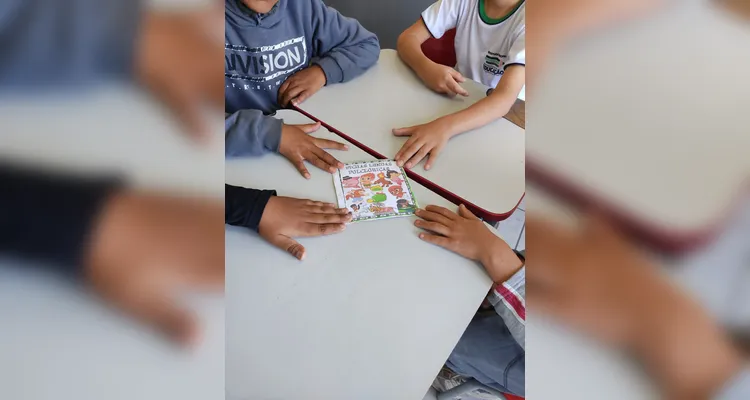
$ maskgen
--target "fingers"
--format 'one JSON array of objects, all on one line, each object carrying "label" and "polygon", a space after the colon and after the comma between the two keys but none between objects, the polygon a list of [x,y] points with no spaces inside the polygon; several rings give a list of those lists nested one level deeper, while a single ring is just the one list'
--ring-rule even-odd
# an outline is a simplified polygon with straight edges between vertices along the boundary
[{"label": "fingers", "polygon": [[412,137],[404,144],[397,154],[395,158],[399,166],[404,166],[407,160],[410,160],[413,155],[421,148],[421,144],[417,142],[417,140]]},{"label": "fingers", "polygon": [[301,104],[305,101],[312,95],[311,91],[307,90],[304,90],[304,91],[291,100],[292,105],[297,106],[301,105]]},{"label": "fingers", "polygon": [[332,173],[337,169],[343,168],[344,164],[336,159],[330,154],[322,149],[318,147],[318,148],[313,149],[314,154],[320,158],[324,162],[332,168],[328,170]]},{"label": "fingers", "polygon": [[269,242],[276,247],[283,250],[299,260],[303,260],[306,254],[306,249],[299,243],[293,239],[287,236],[281,235],[277,235],[269,238]]},{"label": "fingers", "polygon": [[337,213],[309,213],[306,218],[307,222],[315,224],[344,224],[350,222],[352,217],[349,213],[344,214],[336,212]]},{"label": "fingers", "polygon": [[336,205],[332,203],[310,200],[305,200],[305,205],[309,207],[320,207],[321,209],[326,208],[331,208],[337,210],[346,210],[341,208],[336,208]]},{"label": "fingers", "polygon": [[326,139],[322,139],[316,138],[313,143],[318,147],[322,149],[348,150],[348,146],[346,144]]},{"label": "fingers", "polygon": [[422,144],[417,153],[410,158],[405,165],[407,168],[411,168],[415,166],[425,158],[428,154],[432,148],[431,145],[426,144]]},{"label": "fingers", "polygon": [[427,211],[419,208],[416,212],[417,216],[427,221],[436,222],[448,226],[452,226],[452,220],[439,213],[432,211]]},{"label": "fingers", "polygon": [[465,205],[461,204],[459,207],[458,214],[463,217],[468,219],[475,220],[479,220],[479,218],[477,217],[470,211],[468,209]]},{"label": "fingers", "polygon": [[311,124],[295,125],[295,126],[303,132],[307,134],[309,134],[315,132],[320,129],[321,125],[321,123],[320,122],[316,122]]},{"label": "fingers", "polygon": [[284,83],[290,82],[288,87],[282,92],[280,87],[279,96],[279,102],[281,106],[286,107],[289,105],[290,101],[298,96],[305,91],[304,85],[297,82],[290,78]]},{"label": "fingers", "polygon": [[442,151],[444,147],[445,146],[441,144],[433,148],[429,155],[427,160],[425,164],[425,170],[430,170],[435,162]]},{"label": "fingers", "polygon": [[443,207],[432,205],[430,205],[425,208],[426,211],[437,213],[440,214],[446,218],[450,220],[454,221],[458,219],[458,215],[447,209]]},{"label": "fingers", "polygon": [[200,338],[200,329],[196,317],[189,311],[179,306],[175,300],[169,298],[161,292],[147,294],[131,288],[131,290],[123,293],[123,298],[115,299],[117,304],[125,311],[154,328],[170,340],[182,346],[189,347],[195,346]]},{"label": "fingers", "polygon": [[342,223],[324,223],[320,224],[316,223],[308,223],[300,236],[305,236],[309,237],[320,236],[328,235],[338,233],[346,229],[346,224]]},{"label": "fingers", "polygon": [[468,97],[469,95],[468,91],[467,91],[457,82],[453,80],[448,80],[447,85],[448,89],[453,93],[460,95],[464,97]]},{"label": "fingers", "polygon": [[348,210],[345,208],[338,208],[333,204],[313,201],[309,201],[305,208],[309,212],[313,213],[334,214],[347,214]]},{"label": "fingers", "polygon": [[304,159],[302,158],[297,159],[299,160],[293,161],[293,163],[302,176],[306,179],[310,179],[311,176],[304,163]]},{"label": "fingers", "polygon": [[458,71],[454,69],[451,69],[451,75],[457,82],[461,83],[465,82],[466,78]]},{"label": "fingers", "polygon": [[429,243],[451,250],[450,249],[451,240],[443,236],[426,233],[423,232],[418,235],[420,239]]},{"label": "fingers", "polygon": [[396,136],[411,136],[413,132],[414,132],[416,127],[406,127],[404,128],[397,128],[392,130],[392,133]]},{"label": "fingers", "polygon": [[[318,152],[312,151],[306,154],[305,157],[308,161],[318,168],[322,170],[326,171],[330,173],[335,173],[337,166],[330,164],[316,154]],[[334,161],[335,163],[335,158]]]},{"label": "fingers", "polygon": [[427,221],[418,219],[414,223],[417,227],[437,233],[443,236],[449,236],[451,231],[449,227],[440,223]]},{"label": "fingers", "polygon": [[179,87],[179,85],[161,85],[155,90],[158,96],[167,104],[171,111],[178,119],[191,136],[200,142],[204,142],[210,138],[208,129],[202,117],[201,103],[201,99],[190,90]]}]

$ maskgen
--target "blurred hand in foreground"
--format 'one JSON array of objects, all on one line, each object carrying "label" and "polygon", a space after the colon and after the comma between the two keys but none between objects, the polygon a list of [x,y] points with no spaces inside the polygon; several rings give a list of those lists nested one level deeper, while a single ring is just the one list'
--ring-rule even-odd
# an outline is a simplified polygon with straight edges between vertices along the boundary
[{"label": "blurred hand in foreground", "polygon": [[107,201],[92,233],[85,270],[85,277],[97,294],[114,307],[152,326],[179,345],[192,346],[199,340],[200,328],[195,316],[179,305],[176,296],[181,289],[222,291],[224,287],[224,228],[221,203],[202,200],[129,192],[114,195]]},{"label": "blurred hand in foreground", "polygon": [[581,223],[578,229],[565,229],[557,225],[530,217],[527,221],[528,266],[527,273],[529,307],[535,313],[547,314],[594,337],[629,353],[642,363],[661,386],[668,399],[705,399],[710,397],[741,369],[741,359],[726,335],[708,315],[684,293],[668,281],[649,260],[600,219],[591,218]]},{"label": "blurred hand in foreground", "polygon": [[224,101],[223,52],[222,37],[211,31],[214,27],[223,26],[216,17],[219,9],[215,8],[209,12],[181,13],[151,12],[145,14],[136,48],[136,60],[135,71],[137,80],[168,106],[192,137],[200,141],[207,141],[210,136],[208,123],[203,118],[203,108],[207,103],[222,108]]}]

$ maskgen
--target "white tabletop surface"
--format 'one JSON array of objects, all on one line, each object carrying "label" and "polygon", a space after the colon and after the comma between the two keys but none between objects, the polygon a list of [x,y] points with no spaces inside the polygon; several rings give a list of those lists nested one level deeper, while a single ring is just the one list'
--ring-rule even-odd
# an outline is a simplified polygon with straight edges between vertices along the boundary
[{"label": "white tabletop surface", "polygon": [[[633,221],[677,236],[694,235],[724,221],[740,194],[737,189],[750,178],[750,115],[746,105],[750,103],[750,53],[747,48],[750,32],[746,24],[708,10],[708,2],[683,2],[684,9],[673,11],[568,49],[553,63],[528,106],[529,120],[530,135],[527,147],[529,163],[547,170],[568,186],[572,185],[603,200],[606,205],[632,217]],[[696,49],[711,49],[705,56],[696,55]]]},{"label": "white tabletop surface", "polygon": [[[433,93],[418,78],[399,58],[395,50],[382,50],[378,64],[365,74],[345,84],[328,86],[301,105],[301,109],[388,158],[393,158],[407,138],[392,136],[392,129],[427,123],[439,117],[459,111],[485,97],[487,88],[470,80],[462,86],[470,92],[470,97],[452,99]],[[449,191],[493,214],[502,214],[512,211],[523,195],[525,182],[525,131],[504,118],[485,127],[453,138],[429,171],[424,170],[424,161],[411,170]]]},{"label": "white tabletop surface", "polygon": [[[57,277],[34,270],[26,263],[3,258],[0,267],[0,398],[9,399],[146,400],[180,399],[191,400],[219,399],[224,394],[224,298],[188,296],[185,301],[200,315],[204,330],[204,342],[193,354],[179,351],[149,330],[108,310],[88,294]],[[188,142],[150,98],[126,88],[109,88],[82,93],[77,98],[46,96],[44,102],[28,98],[0,99],[0,158],[10,157],[35,164],[48,164],[57,168],[88,171],[94,169],[121,171],[139,187],[164,188],[208,195],[223,196],[223,148],[221,140],[209,149],[199,149]]]},{"label": "white tabletop surface", "polygon": [[[226,372],[227,400],[326,399],[417,400],[421,399],[490,288],[491,282],[481,266],[442,249],[420,241],[413,223],[415,217],[351,223],[343,233],[332,236],[299,240],[307,248],[307,258],[301,262],[264,242],[253,233],[243,229],[228,226],[226,237],[227,354]],[[304,180],[288,161],[273,153],[261,158],[232,160],[226,163],[226,183],[240,186],[275,189],[282,195],[335,202],[332,175],[311,166],[311,180]],[[425,188],[412,182],[412,187],[420,205],[436,204],[456,208]],[[332,151],[343,162],[373,160],[370,156],[350,144],[350,151]],[[277,115],[288,123],[309,123],[303,115],[283,110]],[[323,129],[314,136],[342,140]]]}]

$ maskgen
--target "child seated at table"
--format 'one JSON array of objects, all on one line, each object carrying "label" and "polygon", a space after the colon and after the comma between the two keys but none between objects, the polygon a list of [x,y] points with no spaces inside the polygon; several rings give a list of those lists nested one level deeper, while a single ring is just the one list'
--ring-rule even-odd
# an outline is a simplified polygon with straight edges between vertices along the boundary
[{"label": "child seated at table", "polygon": [[[525,0],[438,0],[422,13],[421,19],[401,34],[398,41],[398,53],[401,58],[431,90],[453,97],[457,95],[468,96],[468,92],[460,85],[467,77],[492,89],[487,97],[461,111],[424,124],[405,128],[393,129],[394,136],[411,136],[395,156],[400,166],[413,167],[426,157],[425,169],[430,169],[441,152],[451,138],[459,134],[481,127],[505,116],[514,104],[525,83]],[[455,45],[457,65],[453,68],[439,64],[429,59],[422,50],[422,44],[432,37],[439,39],[448,31],[456,28]]]},{"label": "child seated at table", "polygon": [[471,213],[465,206],[461,205],[457,214],[439,206],[428,206],[415,212],[419,219],[414,222],[416,226],[429,231],[418,234],[422,240],[445,248],[482,264],[494,282],[488,300],[496,312],[489,315],[478,313],[469,325],[448,359],[444,368],[433,385],[437,390],[444,391],[459,385],[468,378],[473,378],[485,385],[506,393],[523,396],[525,392],[525,276],[524,255],[513,251],[504,241],[489,230],[482,221]]},{"label": "child seated at table", "polygon": [[[225,0],[225,111],[229,114],[225,126],[226,156],[246,155],[255,140],[261,143],[264,150],[279,152],[295,164],[303,176],[310,177],[304,166],[305,160],[331,173],[342,165],[321,148],[343,149],[343,144],[324,142],[309,136],[310,128],[288,125],[268,115],[283,107],[299,105],[326,85],[346,82],[360,75],[377,62],[380,49],[377,37],[362,27],[356,20],[345,17],[319,0]],[[251,128],[257,132],[251,136],[247,133]]]}]

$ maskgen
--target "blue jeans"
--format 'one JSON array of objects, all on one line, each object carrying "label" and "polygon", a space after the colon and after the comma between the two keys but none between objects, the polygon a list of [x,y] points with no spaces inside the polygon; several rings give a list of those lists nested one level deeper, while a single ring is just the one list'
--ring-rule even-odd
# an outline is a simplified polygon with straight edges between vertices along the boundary
[{"label": "blue jeans", "polygon": [[495,314],[488,316],[478,316],[474,318],[446,362],[447,366],[455,372],[463,376],[471,377],[484,384],[505,393],[521,396],[525,396],[525,352],[514,339],[500,316]]}]

